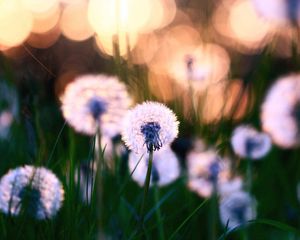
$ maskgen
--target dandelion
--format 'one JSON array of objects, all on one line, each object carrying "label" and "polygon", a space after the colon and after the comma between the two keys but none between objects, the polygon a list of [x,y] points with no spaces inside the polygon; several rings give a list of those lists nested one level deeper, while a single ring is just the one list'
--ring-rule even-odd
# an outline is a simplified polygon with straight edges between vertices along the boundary
[{"label": "dandelion", "polygon": [[214,151],[210,150],[208,151],[199,153],[194,151],[190,152],[187,157],[188,179],[188,187],[199,195],[203,197],[209,197],[212,195],[213,191],[217,190],[219,184],[228,180],[230,174],[229,169],[230,169],[228,161],[220,158]]},{"label": "dandelion", "polygon": [[101,130],[101,134],[108,137],[113,137],[120,132],[120,124],[131,103],[131,99],[130,99],[126,89],[126,86],[115,77],[98,74],[99,75],[93,75],[83,75],[76,78],[74,82],[68,84],[62,97],[62,109],[63,115],[67,122],[77,131],[88,135],[92,135],[96,134],[98,126]]},{"label": "dandelion", "polygon": [[26,166],[17,168],[9,171],[6,175],[3,176],[0,182],[0,210],[6,214],[9,214],[15,216],[19,215],[23,211],[29,214],[33,217],[39,220],[53,218],[61,207],[64,197],[64,191],[61,183],[55,175],[48,169],[41,167],[35,167],[26,165]]},{"label": "dandelion", "polygon": [[242,178],[237,176],[238,177],[231,178],[233,179],[228,179],[228,181],[221,182],[218,187],[218,192],[222,198],[227,196],[235,192],[242,191],[243,186],[243,182]]},{"label": "dandelion", "polygon": [[270,137],[266,134],[264,133],[260,133],[255,129],[252,127],[248,125],[242,125],[238,127],[237,127],[234,131],[231,138],[231,144],[235,153],[241,157],[243,157],[253,159],[258,159],[264,157],[270,150],[272,145]]},{"label": "dandelion", "polygon": [[223,198],[221,198],[220,205],[219,204],[220,217],[222,224],[230,229],[232,229],[242,224],[246,224],[247,222],[256,218],[256,211],[252,209],[256,204],[255,200],[247,193],[242,191],[237,191]]},{"label": "dandelion", "polygon": [[[180,173],[180,167],[179,162],[175,154],[170,147],[167,147],[159,151],[154,155],[151,176],[151,184],[156,184],[159,186],[164,186],[171,183],[179,177]],[[148,164],[148,160],[149,162],[148,156],[143,155],[142,157],[132,152],[131,152],[129,156],[129,168],[130,172],[133,172],[132,177],[140,186],[143,186],[145,181]]]},{"label": "dandelion", "polygon": [[146,152],[156,151],[163,147],[168,145],[177,137],[178,131],[178,122],[174,113],[168,108],[164,105],[160,103],[156,102],[146,102],[138,105],[128,112],[125,118],[123,126],[122,138],[128,148],[137,154],[141,154]]},{"label": "dandelion", "polygon": [[298,146],[300,143],[299,127],[300,119],[300,79],[300,75],[293,74],[293,75],[286,76],[279,79],[270,89],[261,108],[261,117],[262,127],[264,131],[268,133],[271,137],[274,143],[284,148],[290,148]]},{"label": "dandelion", "polygon": [[300,19],[300,2],[297,0],[266,0],[262,1],[258,0],[252,0],[253,4],[257,11],[257,12],[261,17],[266,19],[277,24],[295,23],[299,21]]},{"label": "dandelion", "polygon": [[6,139],[9,135],[10,131],[10,127],[13,122],[14,118],[17,116],[18,108],[17,99],[17,95],[14,89],[10,87],[4,82],[0,82],[0,139]]}]

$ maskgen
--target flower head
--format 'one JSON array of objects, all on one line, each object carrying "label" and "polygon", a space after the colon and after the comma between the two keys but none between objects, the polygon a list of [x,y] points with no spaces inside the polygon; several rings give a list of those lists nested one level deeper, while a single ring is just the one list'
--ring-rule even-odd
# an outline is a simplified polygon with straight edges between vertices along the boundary
[{"label": "flower head", "polygon": [[214,187],[218,188],[218,185],[228,180],[230,173],[229,168],[229,162],[220,158],[215,152],[210,150],[205,152],[197,152],[193,151],[189,153],[187,157],[188,179],[188,186],[191,190],[196,192],[203,197],[207,197],[211,196],[212,192],[218,189],[214,189]]},{"label": "flower head", "polygon": [[17,115],[18,108],[17,99],[17,95],[15,89],[14,89],[10,87],[4,82],[0,82],[0,139],[4,139],[8,137],[10,131],[10,127],[14,119]]},{"label": "flower head", "polygon": [[258,0],[252,0],[253,4],[257,11],[259,15],[267,20],[274,22],[276,24],[285,24],[290,22],[294,23],[300,20],[300,2],[297,0],[266,0],[262,1]]},{"label": "flower head", "polygon": [[130,99],[124,84],[120,82],[117,78],[99,74],[95,75],[88,75],[79,76],[74,82],[68,84],[62,97],[62,109],[63,115],[67,122],[77,131],[85,134],[92,135],[96,133],[98,126],[101,130],[101,134],[108,137],[112,137],[120,133],[120,126],[119,124],[122,120],[131,103],[131,99]]},{"label": "flower head", "polygon": [[258,159],[264,157],[270,150],[272,145],[270,137],[265,133],[260,133],[253,128],[253,127],[247,125],[243,125],[238,127],[234,130],[234,131],[231,138],[231,144],[235,153],[240,156],[249,158],[254,159]]},{"label": "flower head", "polygon": [[174,113],[168,108],[164,105],[160,103],[154,102],[145,102],[138,105],[129,111],[124,120],[122,138],[128,148],[135,152],[137,154],[144,153],[151,150],[156,151],[163,147],[168,145],[177,137],[178,131],[178,122]]},{"label": "flower head", "polygon": [[290,75],[279,79],[270,89],[261,108],[261,117],[262,127],[264,131],[268,133],[271,137],[274,143],[280,146],[285,148],[289,148],[297,146],[300,144],[300,137],[299,133],[300,119],[300,75]]},{"label": "flower head", "polygon": [[218,188],[218,192],[221,197],[223,198],[235,192],[242,191],[243,185],[243,180],[242,178],[237,176],[238,177],[231,178],[233,179],[228,179],[228,181],[223,182],[219,184]]},{"label": "flower head", "polygon": [[[180,167],[179,162],[174,152],[169,148],[171,147],[167,147],[157,152],[153,157],[153,162],[151,176],[151,184],[155,183],[159,186],[163,186],[168,184],[172,182],[178,178],[180,174]],[[129,168],[130,172],[133,172],[132,177],[140,186],[143,186],[145,181],[148,165],[148,154],[141,156],[131,152],[129,156]]]},{"label": "flower head", "polygon": [[221,199],[219,207],[220,213],[220,218],[223,225],[228,227],[230,229],[237,227],[238,225],[245,224],[248,222],[246,221],[252,220],[256,218],[256,214],[255,207],[256,203],[254,199],[247,193],[242,191],[236,191],[225,197]]},{"label": "flower head", "polygon": [[53,217],[61,207],[64,196],[64,191],[61,183],[55,175],[49,170],[42,167],[25,166],[11,170],[1,178],[0,185],[0,210],[5,213],[15,216],[19,215],[23,211],[31,215],[35,218],[40,220]]}]

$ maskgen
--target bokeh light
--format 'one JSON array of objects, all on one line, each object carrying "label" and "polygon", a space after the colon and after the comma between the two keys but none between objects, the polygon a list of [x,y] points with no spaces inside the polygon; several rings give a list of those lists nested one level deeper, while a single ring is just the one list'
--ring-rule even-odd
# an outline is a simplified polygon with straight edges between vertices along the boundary
[{"label": "bokeh light", "polygon": [[62,33],[68,38],[75,41],[82,41],[87,39],[91,37],[94,33],[88,21],[87,14],[87,10],[88,6],[87,2],[81,2],[74,4],[70,4],[65,7],[63,11],[60,24],[61,26]]},{"label": "bokeh light", "polygon": [[[0,44],[9,47],[16,46],[20,44],[27,38],[30,33],[32,27],[33,19],[31,13],[22,7],[17,0],[2,0],[0,3]],[[19,20],[16,20],[16,16],[17,18]]]},{"label": "bokeh light", "polygon": [[258,16],[256,11],[251,3],[247,0],[223,0],[215,12],[213,19],[213,23],[218,33],[225,37],[227,41],[224,41],[224,43],[229,45],[239,51],[248,53],[257,51],[266,45],[269,41],[274,29],[271,24],[267,22],[263,19]]},{"label": "bokeh light", "polygon": [[54,28],[57,24],[59,20],[61,12],[59,5],[55,5],[49,9],[48,10],[47,12],[33,14],[33,23],[32,30],[30,30],[34,33],[45,33],[49,31]]}]

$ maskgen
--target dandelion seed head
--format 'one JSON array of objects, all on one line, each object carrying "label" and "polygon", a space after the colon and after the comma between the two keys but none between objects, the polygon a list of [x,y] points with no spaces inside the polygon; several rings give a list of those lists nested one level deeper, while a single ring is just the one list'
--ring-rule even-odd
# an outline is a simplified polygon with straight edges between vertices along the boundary
[{"label": "dandelion seed head", "polygon": [[[171,183],[179,177],[180,173],[180,165],[177,157],[170,147],[165,147],[153,155],[153,160],[151,176],[151,180],[150,184],[153,185],[154,183],[160,186],[164,186]],[[129,156],[129,163],[128,161],[130,173],[133,172],[132,176],[133,180],[137,182],[139,186],[143,186],[145,181],[148,165],[148,154],[141,155],[131,152]]]},{"label": "dandelion seed head", "polygon": [[15,89],[12,88],[5,83],[0,81],[0,139],[5,139],[9,136],[10,130],[10,128],[13,122],[14,118],[16,118],[17,117],[18,107],[17,95]]},{"label": "dandelion seed head", "polygon": [[293,74],[281,78],[277,80],[274,84],[269,90],[266,97],[264,102],[261,108],[261,121],[263,130],[269,134],[275,144],[284,148],[290,148],[294,147],[299,146],[300,142],[300,138],[299,131],[300,121],[298,113],[299,112],[300,92],[300,75]]},{"label": "dandelion seed head", "polygon": [[264,157],[270,150],[272,145],[271,140],[271,138],[265,133],[261,133],[252,127],[248,125],[241,125],[236,128],[233,133],[231,139],[231,144],[235,153],[239,156],[241,157],[254,159],[258,159]]},{"label": "dandelion seed head", "polygon": [[74,82],[68,84],[61,99],[62,103],[62,109],[63,115],[66,120],[76,131],[89,135],[93,135],[97,132],[97,127],[100,127],[102,136],[113,137],[121,132],[120,125],[121,121],[131,104],[131,100],[127,92],[125,84],[121,83],[116,77],[99,74],[97,75],[88,74],[77,77]]},{"label": "dandelion seed head", "polygon": [[221,197],[225,197],[235,192],[240,191],[242,190],[243,186],[243,181],[241,177],[235,177],[232,179],[228,179],[228,181],[225,181],[219,184],[218,187],[218,192]]},{"label": "dandelion seed head", "polygon": [[168,108],[164,105],[160,103],[154,102],[143,102],[145,103],[139,104],[129,111],[124,120],[122,134],[122,138],[128,148],[133,151],[137,154],[141,154],[145,153],[151,149],[155,151],[170,144],[177,136],[178,132],[178,122],[174,113]]},{"label": "dandelion seed head", "polygon": [[24,210],[38,220],[47,219],[54,217],[60,208],[64,199],[64,191],[61,183],[55,175],[48,169],[41,167],[35,167],[26,165],[28,166],[21,167],[11,170],[1,178],[0,185],[0,210],[6,214],[10,214],[16,216],[20,214],[22,210]]},{"label": "dandelion seed head", "polygon": [[237,227],[238,225],[245,224],[249,221],[255,219],[256,217],[256,202],[248,193],[241,191],[237,191],[221,199],[219,207],[220,213],[220,218],[223,225],[228,227],[230,229]]},{"label": "dandelion seed head", "polygon": [[230,174],[230,168],[228,160],[222,159],[213,151],[209,150],[210,151],[201,152],[191,151],[187,156],[188,180],[188,187],[199,195],[203,197],[207,197],[211,196],[215,185],[216,189],[222,182],[228,181]]},{"label": "dandelion seed head", "polygon": [[258,14],[259,15],[266,20],[273,22],[278,25],[286,24],[299,21],[300,19],[300,4],[298,0],[266,0],[262,1],[258,0],[252,0],[254,6]]}]

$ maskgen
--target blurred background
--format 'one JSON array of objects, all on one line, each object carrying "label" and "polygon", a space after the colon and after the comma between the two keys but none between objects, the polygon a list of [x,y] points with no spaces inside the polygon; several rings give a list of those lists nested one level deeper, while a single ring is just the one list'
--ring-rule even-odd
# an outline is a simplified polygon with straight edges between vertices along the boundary
[{"label": "blurred background", "polygon": [[[78,76],[92,73],[115,75],[126,85],[134,103],[150,100],[164,103],[175,112],[180,123],[179,135],[172,145],[180,164],[180,175],[176,181],[159,189],[160,201],[155,201],[155,191],[151,191],[148,203],[147,239],[163,239],[157,234],[158,223],[154,212],[159,208],[161,212],[165,239],[225,239],[224,235],[229,229],[219,216],[220,199],[214,194],[202,195],[190,189],[187,159],[191,151],[202,151],[212,149],[231,163],[230,178],[240,177],[244,183],[252,179],[251,188],[246,190],[256,199],[256,219],[248,226],[239,228],[229,233],[226,239],[299,239],[300,215],[300,166],[298,145],[291,147],[273,145],[267,155],[251,164],[251,175],[249,175],[249,161],[235,153],[230,141],[234,129],[241,124],[248,124],[259,130],[263,130],[261,117],[262,105],[271,86],[282,76],[297,74],[300,68],[300,0],[112,0],[108,1],[100,0],[0,0],[0,177],[10,170],[24,164],[45,166],[51,169],[63,183],[65,190],[65,200],[62,209],[54,219],[40,222],[33,219],[7,217],[1,213],[0,239],[138,239],[135,232],[137,214],[143,190],[131,177],[128,168],[128,152],[124,147],[112,157],[119,167],[112,172],[107,170],[104,176],[103,192],[105,209],[99,214],[96,201],[88,203],[82,201],[80,184],[74,180],[84,164],[93,158],[92,148],[93,138],[76,132],[64,121],[61,110],[61,100],[66,86]],[[121,144],[120,136],[116,136],[112,142],[114,146]],[[98,228],[98,221],[102,222],[102,233]],[[299,127],[299,113],[294,120]],[[119,195],[111,189],[122,189]],[[296,137],[299,142],[299,134],[296,128]],[[300,91],[295,98],[299,101]],[[289,93],[282,98],[289,99]]]}]

